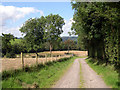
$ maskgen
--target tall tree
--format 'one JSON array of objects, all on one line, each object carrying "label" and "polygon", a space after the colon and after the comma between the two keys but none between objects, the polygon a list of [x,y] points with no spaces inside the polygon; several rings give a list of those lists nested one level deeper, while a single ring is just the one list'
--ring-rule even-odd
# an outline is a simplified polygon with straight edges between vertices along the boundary
[{"label": "tall tree", "polygon": [[25,34],[25,36],[24,37],[27,44],[26,44],[28,48],[27,47],[28,51],[33,50],[35,51],[37,56],[38,56],[37,50],[41,47],[41,45],[44,41],[44,37],[45,23],[46,21],[44,17],[43,16],[40,18],[36,18],[32,19],[32,18],[26,21],[20,29],[21,32]]},{"label": "tall tree", "polygon": [[73,40],[67,39],[69,40],[64,41],[65,48],[68,50],[68,54],[70,49],[75,49],[75,42]]},{"label": "tall tree", "polygon": [[63,32],[62,27],[65,23],[64,24],[64,19],[60,16],[58,14],[56,15],[51,14],[45,17],[46,19],[45,32],[45,37],[47,42],[49,42],[50,48],[50,53],[51,55],[52,51],[53,46],[60,37],[60,34]]},{"label": "tall tree", "polygon": [[79,40],[81,40],[81,42],[87,46],[88,51],[88,55],[91,57],[103,60],[103,58],[106,62],[107,64],[108,60],[108,59],[113,62],[118,62],[118,60],[117,56],[119,56],[117,46],[118,48],[118,42],[119,30],[118,30],[120,25],[118,24],[119,20],[119,9],[115,7],[109,3],[99,2],[88,2],[84,3],[78,2],[73,3],[72,1],[72,7],[74,10],[75,11],[73,19],[75,22],[72,27],[72,28],[79,37]]}]

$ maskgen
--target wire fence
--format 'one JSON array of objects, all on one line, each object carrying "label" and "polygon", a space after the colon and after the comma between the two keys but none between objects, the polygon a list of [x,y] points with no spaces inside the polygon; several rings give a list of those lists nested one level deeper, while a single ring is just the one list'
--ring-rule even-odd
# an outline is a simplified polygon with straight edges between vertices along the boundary
[{"label": "wire fence", "polygon": [[29,57],[25,55],[22,53],[21,52],[21,57],[15,58],[2,58],[2,68],[0,72],[10,70],[20,69],[25,67],[26,66],[31,66],[39,64],[44,64],[48,62],[51,62],[56,61],[62,58],[67,58],[73,56],[71,55],[52,55],[50,56],[46,54],[42,55],[38,55],[38,56],[33,55],[32,57]]}]

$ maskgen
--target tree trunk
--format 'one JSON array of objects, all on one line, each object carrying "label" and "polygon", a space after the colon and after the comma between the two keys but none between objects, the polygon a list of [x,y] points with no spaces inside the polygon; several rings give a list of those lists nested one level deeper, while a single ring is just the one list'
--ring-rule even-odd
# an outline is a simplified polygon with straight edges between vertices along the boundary
[{"label": "tree trunk", "polygon": [[68,47],[68,55],[69,53],[69,45]]},{"label": "tree trunk", "polygon": [[103,42],[103,61],[104,59],[107,67],[108,61],[109,58],[106,57],[105,46],[105,42]]},{"label": "tree trunk", "polygon": [[90,57],[90,51],[88,47],[88,57]]},{"label": "tree trunk", "polygon": [[52,54],[52,45],[50,43],[50,57]]},{"label": "tree trunk", "polygon": [[95,48],[96,48],[94,44],[94,38],[92,41],[92,46],[91,44],[92,52],[91,50],[92,56],[93,60],[95,57]]},{"label": "tree trunk", "polygon": [[88,46],[87,47],[88,53],[88,57],[90,57],[90,41],[88,41]]}]

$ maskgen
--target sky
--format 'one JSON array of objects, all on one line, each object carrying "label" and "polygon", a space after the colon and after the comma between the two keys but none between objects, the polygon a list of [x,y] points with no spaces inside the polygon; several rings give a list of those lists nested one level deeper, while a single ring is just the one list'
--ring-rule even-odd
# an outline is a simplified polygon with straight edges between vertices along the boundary
[{"label": "sky", "polygon": [[34,18],[37,17],[37,18],[42,16],[46,16],[52,13],[53,14],[58,14],[62,17],[64,18],[65,24],[63,27],[63,31],[65,31],[60,35],[63,36],[69,36],[68,32],[71,31],[71,28],[73,20],[72,18],[73,18],[74,11],[72,9],[71,3],[69,2],[2,2],[2,4],[0,4],[0,17],[3,17],[1,18],[0,19],[1,22],[2,20],[2,23],[0,23],[0,28],[2,28],[2,30],[0,30],[0,34],[3,33],[7,33],[5,34],[9,33],[13,34],[16,37],[23,37],[21,31],[20,33],[19,29],[24,23],[24,22],[30,18]]}]

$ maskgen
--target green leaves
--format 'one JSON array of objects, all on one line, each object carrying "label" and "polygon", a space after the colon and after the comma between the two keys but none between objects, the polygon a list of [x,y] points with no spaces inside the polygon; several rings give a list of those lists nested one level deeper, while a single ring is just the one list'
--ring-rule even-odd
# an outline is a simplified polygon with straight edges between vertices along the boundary
[{"label": "green leaves", "polygon": [[13,35],[9,33],[10,34],[3,34],[2,32],[2,56],[6,55],[6,54],[11,52],[12,50],[12,46],[10,42],[10,40],[14,40],[15,38]]},{"label": "green leaves", "polygon": [[63,32],[62,27],[65,23],[64,24],[64,20],[61,16],[57,15],[53,15],[51,14],[45,17],[41,16],[43,17],[37,18],[31,18],[25,22],[21,28],[20,29],[21,32],[25,34],[24,39],[25,37],[27,47],[28,49],[26,50],[30,51],[32,50],[36,51],[41,48],[43,42],[44,43],[46,41],[50,43],[51,44],[55,43],[60,36],[61,33]]},{"label": "green leaves", "polygon": [[44,40],[44,31],[45,23],[46,21],[44,17],[43,16],[40,18],[32,18],[34,19],[31,18],[24,23],[26,24],[23,24],[23,25],[20,29],[21,32],[25,33],[24,39],[25,38],[27,44],[30,44],[26,46],[29,48],[28,51],[32,50],[37,51],[40,47],[41,44]]},{"label": "green leaves", "polygon": [[47,42],[49,42],[49,44],[53,46],[55,43],[58,43],[60,36],[60,35],[63,31],[62,28],[65,23],[64,24],[64,19],[60,16],[57,14],[58,15],[53,15],[51,14],[45,17],[46,19],[45,32],[45,37]]},{"label": "green leaves", "polygon": [[[90,52],[89,54],[94,57],[98,57],[99,56],[105,59],[107,59],[105,60],[109,59],[115,63],[120,57],[119,58],[117,47],[119,47],[118,43],[120,42],[119,35],[120,37],[120,33],[117,33],[120,31],[119,29],[120,23],[119,25],[120,15],[119,17],[120,11],[120,6],[119,4],[120,2],[116,3],[94,2],[84,2],[86,3],[79,2],[70,3],[72,4],[72,7],[75,11],[73,19],[75,22],[74,24],[73,22],[72,28],[73,32],[74,32],[79,35],[79,40],[80,46],[82,43],[85,47],[86,45],[89,53]],[[99,52],[103,53],[100,56]],[[97,52],[97,56],[96,54]]]}]

